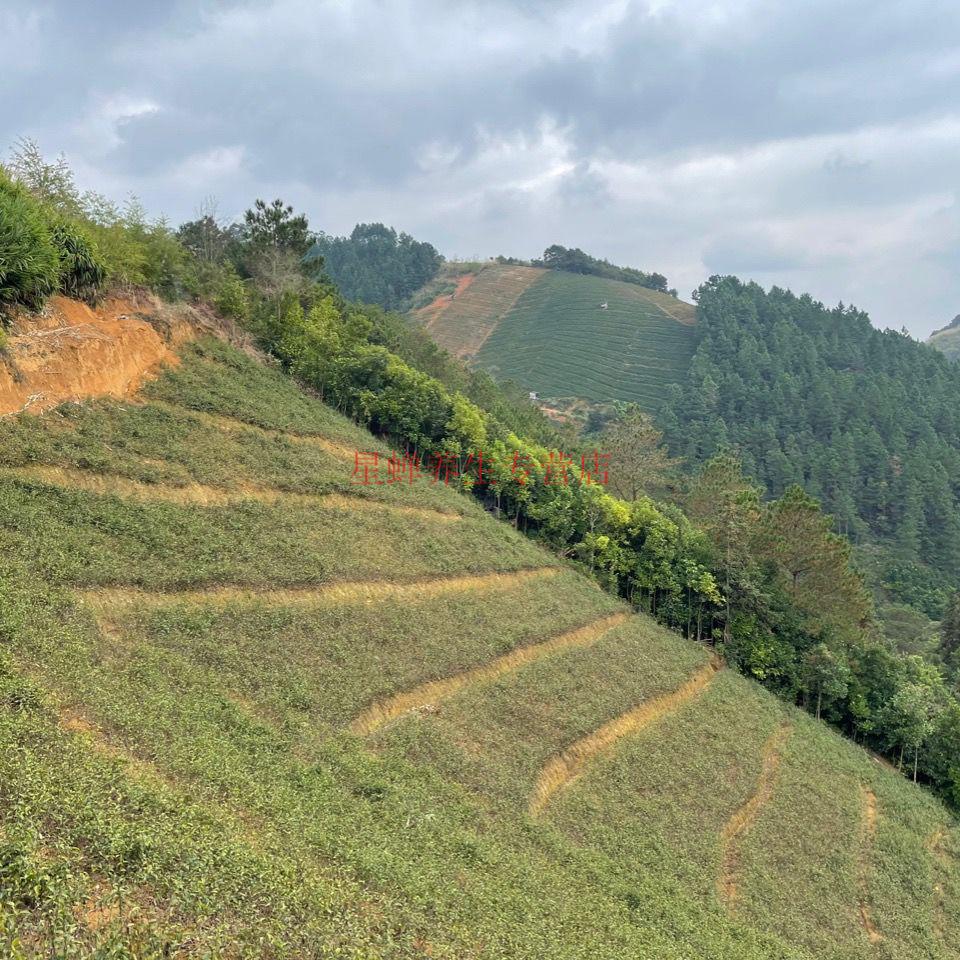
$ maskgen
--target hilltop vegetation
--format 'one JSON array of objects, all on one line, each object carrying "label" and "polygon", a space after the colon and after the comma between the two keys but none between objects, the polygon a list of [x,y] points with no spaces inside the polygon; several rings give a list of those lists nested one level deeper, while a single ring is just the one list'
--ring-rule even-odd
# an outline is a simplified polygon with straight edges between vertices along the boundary
[{"label": "hilltop vegetation", "polygon": [[551,270],[526,289],[488,337],[476,357],[477,364],[499,378],[513,380],[549,398],[582,397],[597,401],[619,400],[636,402],[648,409],[656,407],[668,385],[682,378],[696,349],[697,335],[691,308],[670,296],[619,281]]},{"label": "hilltop vegetation", "polygon": [[431,244],[414,240],[411,235],[377,224],[357,224],[349,237],[334,237],[321,233],[306,254],[306,261],[320,267],[348,300],[378,305],[387,309],[398,309],[411,295],[434,277],[444,260]]},{"label": "hilltop vegetation", "polygon": [[695,308],[677,299],[663,275],[615,266],[578,250],[555,245],[548,247],[540,260],[524,261],[505,257],[483,264],[451,264],[414,299],[411,314],[445,350],[494,375],[501,383],[514,383],[553,401],[632,401],[651,411],[660,403],[665,385],[676,382],[687,368],[696,343]]},{"label": "hilltop vegetation", "polygon": [[555,244],[546,248],[540,260],[531,261],[531,265],[578,274],[592,275],[634,284],[677,297],[676,289],[668,289],[666,276],[656,272],[645,272],[634,268],[617,266],[604,259],[600,260],[589,255],[578,248],[567,248]]},{"label": "hilltop vegetation", "polygon": [[550,399],[581,398],[596,402],[631,401],[653,411],[661,403],[665,388],[683,377],[696,346],[695,309],[669,295],[632,283],[564,271],[498,262],[449,273],[450,281],[427,286],[428,301],[411,314],[440,346],[505,383],[512,383]]},{"label": "hilltop vegetation", "polygon": [[939,350],[952,360],[960,360],[960,315],[947,326],[933,333],[928,339],[927,343]]}]

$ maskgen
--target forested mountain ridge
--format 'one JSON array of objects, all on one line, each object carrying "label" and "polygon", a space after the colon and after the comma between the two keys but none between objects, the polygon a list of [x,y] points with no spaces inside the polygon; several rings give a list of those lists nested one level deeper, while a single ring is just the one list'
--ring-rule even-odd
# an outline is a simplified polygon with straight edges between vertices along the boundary
[{"label": "forested mountain ridge", "polygon": [[842,531],[856,541],[870,536],[892,547],[901,559],[926,562],[951,579],[960,567],[960,367],[905,335],[873,328],[864,312],[841,305],[830,310],[811,298],[775,288],[768,291],[733,277],[713,277],[698,290],[698,326],[701,336],[685,386],[672,386],[659,417],[672,450],[695,464],[731,447],[741,456],[746,474],[757,477],[775,497],[796,482],[822,501]]}]

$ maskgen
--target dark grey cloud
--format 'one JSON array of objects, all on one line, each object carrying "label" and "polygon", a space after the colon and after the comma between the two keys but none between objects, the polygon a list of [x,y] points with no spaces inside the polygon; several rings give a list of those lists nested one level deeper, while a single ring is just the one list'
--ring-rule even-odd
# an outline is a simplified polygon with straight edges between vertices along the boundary
[{"label": "dark grey cloud", "polygon": [[550,242],[575,244],[607,258],[665,272],[685,293],[710,272],[737,272],[764,282],[801,287],[828,301],[856,301],[880,322],[927,332],[960,309],[957,154],[960,149],[960,5],[938,0],[525,0],[270,0],[144,2],[43,0],[30,6],[0,0],[0,147],[23,135],[36,137],[47,153],[67,152],[83,185],[120,196],[134,190],[152,211],[180,219],[190,216],[203,196],[218,194],[224,212],[237,214],[257,195],[281,195],[307,210],[315,227],[341,232],[362,219],[385,220],[439,243],[449,255],[536,254]]}]

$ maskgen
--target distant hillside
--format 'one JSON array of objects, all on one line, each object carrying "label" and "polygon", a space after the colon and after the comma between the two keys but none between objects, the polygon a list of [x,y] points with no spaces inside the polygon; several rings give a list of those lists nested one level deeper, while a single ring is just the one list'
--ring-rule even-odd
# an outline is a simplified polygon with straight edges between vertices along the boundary
[{"label": "distant hillside", "polygon": [[[660,417],[673,451],[695,465],[730,447],[739,452],[747,472],[761,481],[774,497],[796,482],[821,500],[839,528],[857,542],[877,541],[891,548],[889,578],[898,582],[899,600],[917,604],[936,619],[949,591],[956,588],[960,550],[960,369],[903,334],[875,329],[866,314],[851,307],[828,308],[810,298],[776,288],[767,291],[733,277],[715,277],[700,287],[698,321],[702,336],[684,386],[672,389]],[[920,562],[939,572],[922,586],[920,572],[909,566]]]},{"label": "distant hillside", "polygon": [[0,955],[12,957],[170,957],[586,960],[629,957],[663,960],[865,960],[872,957],[949,959],[960,952],[960,840],[954,820],[934,798],[810,717],[723,666],[711,651],[638,614],[442,482],[359,487],[352,478],[355,450],[387,456],[387,448],[281,374],[209,338],[179,350],[179,362],[135,399],[102,400],[0,420]]},{"label": "distant hillside", "polygon": [[520,265],[482,264],[463,273],[454,264],[441,273],[434,285],[425,289],[432,298],[414,314],[439,345],[461,359],[473,360],[491,333],[511,310],[525,290],[545,276],[546,270]]},{"label": "distant hillside", "polygon": [[928,338],[927,343],[939,349],[951,360],[960,360],[960,314],[949,325],[935,332]]},{"label": "distant hillside", "polygon": [[501,379],[511,379],[546,398],[579,398],[601,402],[613,400],[633,401],[655,410],[667,385],[681,381],[696,347],[695,308],[669,295],[634,284],[593,276],[515,265],[490,264],[456,278],[447,277],[457,285],[414,313],[440,345]]}]

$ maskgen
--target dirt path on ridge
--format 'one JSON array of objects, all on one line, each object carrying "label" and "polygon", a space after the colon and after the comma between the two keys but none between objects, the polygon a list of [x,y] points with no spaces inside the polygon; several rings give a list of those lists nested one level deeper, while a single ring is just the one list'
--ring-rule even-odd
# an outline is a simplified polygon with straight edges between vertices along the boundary
[{"label": "dirt path on ridge", "polygon": [[611,749],[620,739],[638,732],[660,720],[703,692],[710,684],[721,667],[720,660],[714,658],[674,691],[644,702],[600,727],[572,745],[547,763],[537,780],[529,802],[529,811],[532,817],[538,817],[555,795],[569,787],[581,774],[590,761]]},{"label": "dirt path on ridge", "polygon": [[739,897],[738,879],[741,872],[741,859],[740,838],[746,835],[757,821],[764,806],[769,802],[774,789],[783,751],[792,729],[788,721],[784,721],[767,740],[762,749],[762,761],[761,770],[752,793],[748,798],[733,814],[723,829],[721,836],[723,851],[720,874],[717,883],[718,894],[731,910]]},{"label": "dirt path on ridge", "polygon": [[574,647],[593,645],[606,632],[628,619],[629,613],[618,613],[556,636],[537,644],[520,647],[490,662],[453,676],[423,683],[414,688],[374,704],[354,720],[350,729],[359,735],[367,735],[406,714],[434,704],[455,694],[468,686],[491,681],[500,676],[555,653]]}]

